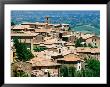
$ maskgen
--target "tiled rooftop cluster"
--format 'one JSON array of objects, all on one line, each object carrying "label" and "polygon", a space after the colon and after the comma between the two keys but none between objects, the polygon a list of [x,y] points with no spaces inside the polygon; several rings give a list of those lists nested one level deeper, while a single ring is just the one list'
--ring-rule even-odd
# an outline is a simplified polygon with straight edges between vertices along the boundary
[{"label": "tiled rooftop cluster", "polygon": [[[40,22],[30,23],[26,22],[19,25],[15,25],[11,26],[11,36],[12,42],[14,37],[19,37],[19,38],[21,41],[26,43],[28,49],[30,49],[32,53],[33,53],[35,57],[29,61],[26,61],[32,64],[32,68],[33,68],[32,72],[34,76],[48,76],[45,74],[45,70],[47,70],[52,76],[59,76],[59,72],[60,66],[62,66],[64,64],[74,64],[77,69],[78,70],[82,70],[80,69],[84,67],[81,66],[81,63],[83,63],[83,59],[88,56],[91,56],[99,60],[100,58],[100,37],[99,37],[94,34],[87,34],[80,32],[76,32],[68,30],[70,28],[69,24],[51,24],[47,22],[45,23],[38,23]],[[90,44],[94,46],[97,46],[97,48],[83,47],[75,47],[75,43],[80,37],[85,40],[84,41],[83,43]],[[37,52],[34,50],[32,50],[36,47],[46,47],[47,49],[43,51]],[[10,51],[12,52],[11,59],[12,57],[11,62],[14,62],[15,58],[14,60],[13,54],[13,50]],[[14,46],[12,45],[11,45],[12,47]],[[57,75],[56,74],[57,72]]]}]

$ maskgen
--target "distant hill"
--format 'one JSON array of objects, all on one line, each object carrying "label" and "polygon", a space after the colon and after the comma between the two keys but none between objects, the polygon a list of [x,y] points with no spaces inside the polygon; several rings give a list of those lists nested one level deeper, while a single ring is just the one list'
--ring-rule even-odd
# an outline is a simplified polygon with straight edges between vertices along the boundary
[{"label": "distant hill", "polygon": [[94,34],[98,35],[100,34],[100,30],[97,28],[93,26],[87,25],[80,25],[82,26],[77,26],[72,29],[75,31],[79,31],[87,33],[96,33]]},{"label": "distant hill", "polygon": [[61,23],[67,23],[71,25],[69,26],[75,30],[75,31],[79,31],[86,32],[95,33],[99,35],[100,33],[100,11],[21,11],[17,10],[19,11],[11,11],[11,21],[16,22],[14,23],[19,24],[25,21],[26,22],[45,22],[45,18],[43,17],[48,16],[52,17],[50,19],[50,23],[56,23],[54,24]]}]

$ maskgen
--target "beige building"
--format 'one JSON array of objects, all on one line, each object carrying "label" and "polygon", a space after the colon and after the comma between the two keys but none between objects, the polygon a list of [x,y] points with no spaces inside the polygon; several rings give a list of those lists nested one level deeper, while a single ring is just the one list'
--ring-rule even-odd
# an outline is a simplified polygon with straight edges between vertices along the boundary
[{"label": "beige building", "polygon": [[32,51],[33,53],[33,41],[37,34],[33,33],[12,33],[11,36],[11,62],[15,62],[14,61],[16,57],[16,50],[13,45],[13,40],[16,36],[17,37],[19,41],[26,44],[27,48],[28,49]]},{"label": "beige building", "polygon": [[40,28],[42,29],[35,29],[35,33],[39,33],[39,35],[48,36],[50,35],[48,34],[52,31],[51,27],[50,29]]},{"label": "beige building", "polygon": [[62,24],[62,29],[67,30],[69,29],[69,24]]},{"label": "beige building", "polygon": [[[49,73],[51,77],[59,77],[59,70],[61,65],[52,61],[52,60],[45,58],[34,58],[32,59],[28,62],[32,64],[32,69],[34,70],[38,70],[42,71],[41,75],[39,76],[42,77],[46,76],[44,75],[48,73]],[[36,76],[38,76],[39,77],[37,74],[36,72]]]},{"label": "beige building", "polygon": [[29,50],[33,51],[33,39],[38,35],[35,33],[21,33],[23,34],[17,33],[12,33],[11,36],[12,41],[15,37],[19,38],[19,41],[23,43],[26,43],[27,47],[27,49],[31,49]]},{"label": "beige building", "polygon": [[11,74],[12,78],[13,76],[17,77],[15,75],[16,73],[15,74],[16,70],[18,72],[25,72],[25,73],[29,75],[27,76],[31,76],[32,66],[32,64],[25,62],[19,61],[21,62],[16,62],[11,64]]},{"label": "beige building", "polygon": [[64,35],[66,36],[62,36],[62,40],[67,42],[76,43],[74,42],[78,39],[73,35]]},{"label": "beige building", "polygon": [[[16,50],[12,45],[11,47],[10,56],[11,60],[10,58],[11,63],[15,62],[17,57],[16,56]],[[13,43],[13,42],[12,41],[12,43]]]},{"label": "beige building", "polygon": [[95,48],[83,47],[78,47],[77,49],[76,47],[76,51],[75,49],[76,53],[78,53],[81,59],[96,58],[94,59],[100,60],[100,49],[99,48]]},{"label": "beige building", "polygon": [[27,30],[28,27],[29,29],[29,25],[13,25],[15,26],[11,26],[11,32],[14,33],[18,33],[23,32]]},{"label": "beige building", "polygon": [[94,46],[96,46],[100,48],[100,37],[96,36],[91,36],[93,37],[90,37],[86,39],[86,43],[89,44],[89,43]]},{"label": "beige building", "polygon": [[78,70],[81,70],[82,66],[81,67],[82,63],[81,65],[81,60],[77,55],[73,54],[67,54],[69,55],[65,55],[64,58],[57,59],[57,62],[65,65],[69,65],[75,67],[77,71]]}]

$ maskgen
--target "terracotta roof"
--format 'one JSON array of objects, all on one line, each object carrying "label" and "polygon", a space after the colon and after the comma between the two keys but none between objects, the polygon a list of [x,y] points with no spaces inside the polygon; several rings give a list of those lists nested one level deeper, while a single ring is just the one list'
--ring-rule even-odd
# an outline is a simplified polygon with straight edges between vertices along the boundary
[{"label": "terracotta roof", "polygon": [[81,36],[83,39],[87,39],[94,36],[95,35],[89,34],[81,34]]},{"label": "terracotta roof", "polygon": [[77,61],[81,61],[80,57],[79,59],[78,56],[74,55],[75,56],[63,56],[65,57],[57,60],[60,60],[73,62]]},{"label": "terracotta roof", "polygon": [[28,62],[32,64],[32,66],[59,66],[60,64],[53,62],[49,59],[43,58],[34,58],[32,59]]},{"label": "terracotta roof", "polygon": [[31,27],[28,25],[16,25],[10,28],[14,29],[25,29]]},{"label": "terracotta roof", "polygon": [[92,48],[91,53],[100,53],[100,48]]},{"label": "terracotta roof", "polygon": [[57,48],[57,46],[53,44],[51,45],[44,45],[48,48]]},{"label": "terracotta roof", "polygon": [[38,34],[34,33],[11,33],[11,36],[36,36]]},{"label": "terracotta roof", "polygon": [[47,32],[48,33],[52,31],[52,29],[46,29],[40,28],[42,29],[35,29],[36,34],[37,33],[42,32]]},{"label": "terracotta roof", "polygon": [[80,58],[68,57],[63,59],[65,60],[63,61],[80,61]]},{"label": "terracotta roof", "polygon": [[36,25],[46,25],[46,23],[44,23],[36,22]]},{"label": "terracotta roof", "polygon": [[33,30],[34,29],[35,31],[35,28],[28,28],[26,29]]},{"label": "terracotta roof", "polygon": [[57,38],[53,38],[55,39],[50,39],[45,41],[44,44],[50,44],[57,43],[57,41],[58,43]]},{"label": "terracotta roof", "polygon": [[94,38],[95,37],[100,39],[100,37],[98,36],[92,36],[85,39]]},{"label": "terracotta roof", "polygon": [[70,37],[74,35],[63,35],[65,36],[61,36],[64,37]]},{"label": "terracotta roof", "polygon": [[[35,23],[28,22],[25,22],[21,24],[28,25],[32,25],[30,24],[35,25],[46,25],[46,23],[35,22]],[[50,25],[55,25],[53,24],[47,24]]]},{"label": "terracotta roof", "polygon": [[85,53],[85,52],[88,53],[100,53],[100,49],[99,48],[95,48],[83,47],[77,47],[76,50],[76,52],[82,53],[80,52]]},{"label": "terracotta roof", "polygon": [[52,37],[44,37],[44,40],[48,40],[53,38]]},{"label": "terracotta roof", "polygon": [[71,43],[69,42],[64,45],[68,46],[72,46],[76,44],[75,43]]},{"label": "terracotta roof", "polygon": [[35,24],[37,23],[26,22],[21,23],[24,25],[28,25]]}]

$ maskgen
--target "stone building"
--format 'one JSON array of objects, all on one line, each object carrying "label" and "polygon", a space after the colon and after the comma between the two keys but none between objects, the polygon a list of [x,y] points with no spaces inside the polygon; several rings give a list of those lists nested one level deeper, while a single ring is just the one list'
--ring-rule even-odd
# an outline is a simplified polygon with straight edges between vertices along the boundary
[{"label": "stone building", "polygon": [[92,46],[96,46],[100,48],[100,37],[96,36],[91,36],[93,37],[90,37],[85,40],[87,44],[91,44]]},{"label": "stone building", "polygon": [[75,67],[77,71],[78,70],[81,70],[82,66],[81,65],[81,59],[76,55],[72,54],[68,54],[64,56],[64,58],[57,59],[57,62],[65,65],[70,66],[68,65]]},{"label": "stone building", "polygon": [[78,53],[81,59],[96,58],[94,59],[100,60],[100,49],[99,48],[95,48],[83,47],[80,47],[76,48],[76,53]]},{"label": "stone building", "polygon": [[[32,64],[32,70],[38,70],[38,71],[42,71],[42,73],[36,73],[36,76],[38,76],[39,77],[39,75],[40,75],[40,77],[44,77],[44,76],[47,76],[45,74],[49,73],[51,77],[59,77],[59,70],[61,65],[52,61],[52,60],[46,58],[34,58],[30,60],[29,63],[31,63]],[[38,75],[38,74],[40,74]],[[35,76],[35,75],[34,75]]]}]

